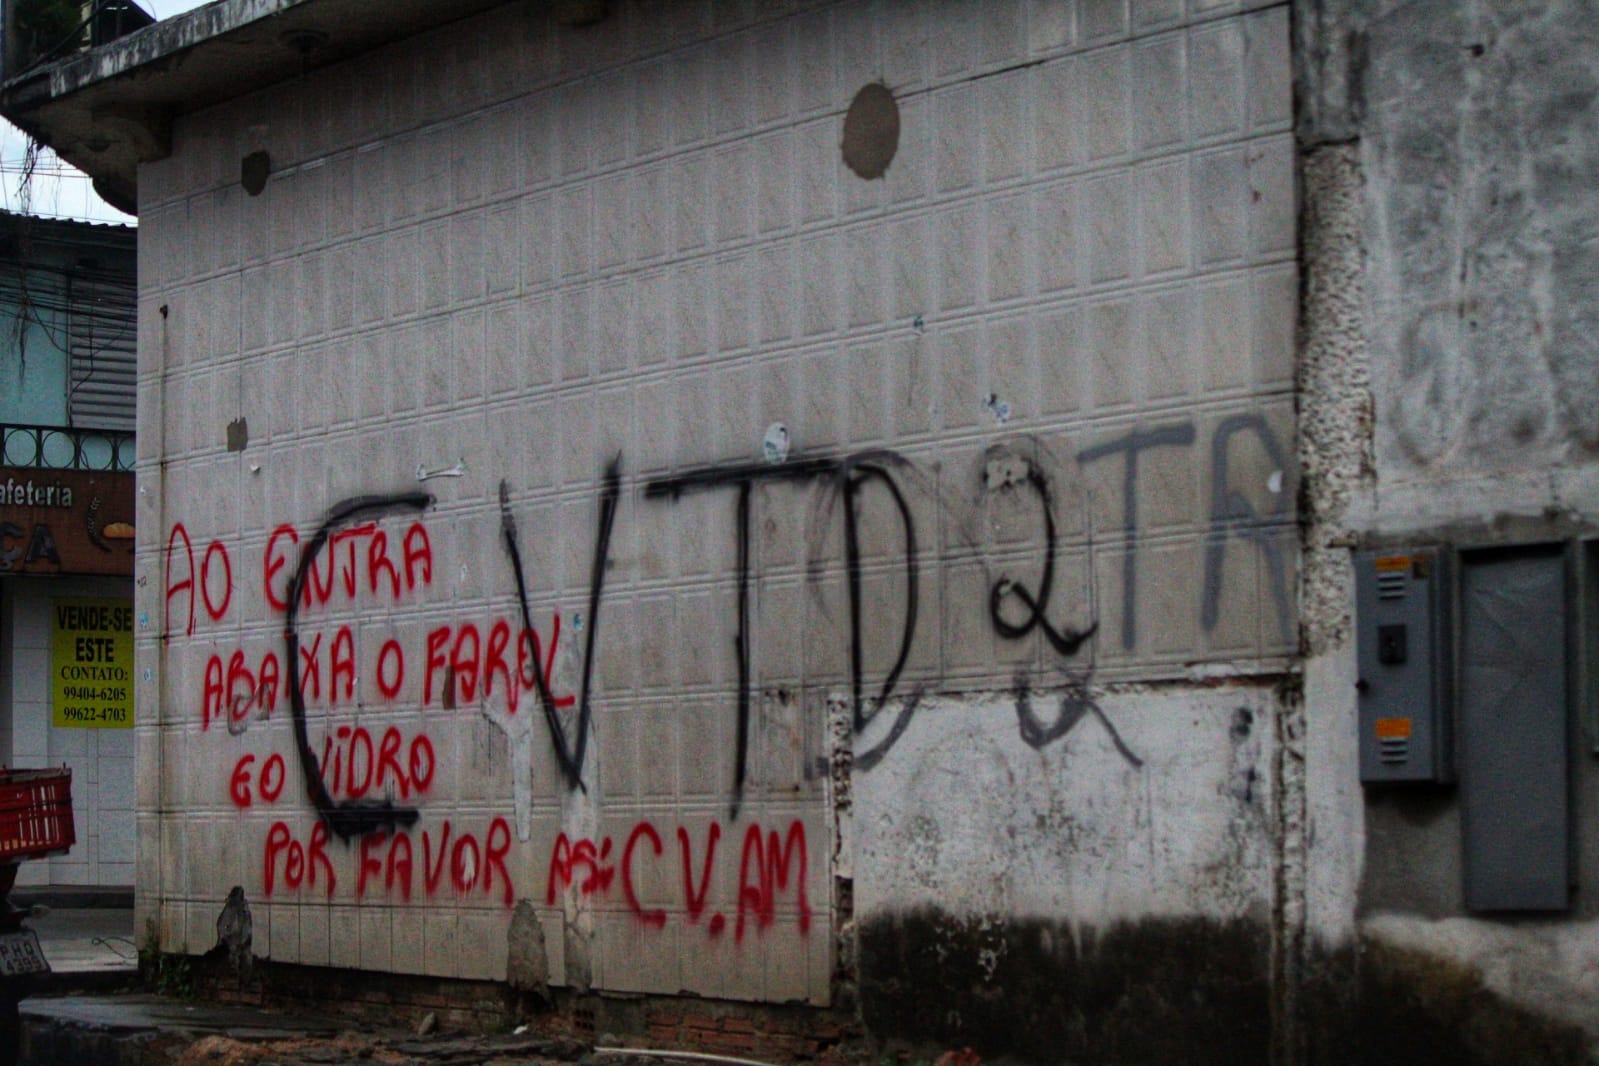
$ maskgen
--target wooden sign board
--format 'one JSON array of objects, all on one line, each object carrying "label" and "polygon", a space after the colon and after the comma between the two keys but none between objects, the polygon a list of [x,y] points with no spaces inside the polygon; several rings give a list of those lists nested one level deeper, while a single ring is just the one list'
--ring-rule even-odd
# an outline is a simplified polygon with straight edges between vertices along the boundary
[{"label": "wooden sign board", "polygon": [[0,467],[0,575],[33,574],[133,575],[135,498],[133,473]]}]

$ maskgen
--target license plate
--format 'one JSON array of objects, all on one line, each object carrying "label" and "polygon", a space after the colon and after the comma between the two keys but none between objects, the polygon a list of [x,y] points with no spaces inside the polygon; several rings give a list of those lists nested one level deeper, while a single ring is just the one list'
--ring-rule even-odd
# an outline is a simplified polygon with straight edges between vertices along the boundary
[{"label": "license plate", "polygon": [[42,951],[36,934],[33,930],[22,929],[13,932],[0,934],[0,976],[14,976],[50,972],[50,966]]}]

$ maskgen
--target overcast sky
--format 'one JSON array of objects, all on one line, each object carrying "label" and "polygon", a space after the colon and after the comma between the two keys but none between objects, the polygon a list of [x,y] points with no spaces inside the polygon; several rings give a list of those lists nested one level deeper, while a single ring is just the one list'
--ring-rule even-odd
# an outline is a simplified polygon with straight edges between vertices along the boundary
[{"label": "overcast sky", "polygon": [[[35,168],[27,208],[33,214],[127,224],[135,223],[136,219],[113,208],[96,195],[88,178],[59,160],[47,149],[41,149]],[[21,187],[27,144],[27,137],[6,121],[0,119],[0,183],[3,187],[3,206],[10,211],[23,211],[25,198]],[[202,5],[206,0],[137,0],[145,9],[158,18],[167,18]]]}]

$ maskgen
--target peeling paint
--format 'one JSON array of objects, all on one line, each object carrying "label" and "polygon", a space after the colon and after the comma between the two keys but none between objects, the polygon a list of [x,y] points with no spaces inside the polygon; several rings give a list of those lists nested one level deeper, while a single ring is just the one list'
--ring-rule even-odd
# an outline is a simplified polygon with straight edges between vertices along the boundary
[{"label": "peeling paint", "polygon": [[1012,408],[1009,403],[1001,400],[996,394],[991,392],[986,397],[983,405],[989,412],[996,424],[1003,425],[1009,422],[1012,416]]},{"label": "peeling paint", "polygon": [[763,457],[767,463],[778,464],[787,460],[791,446],[791,439],[789,429],[784,423],[774,422],[767,429],[763,439]]}]

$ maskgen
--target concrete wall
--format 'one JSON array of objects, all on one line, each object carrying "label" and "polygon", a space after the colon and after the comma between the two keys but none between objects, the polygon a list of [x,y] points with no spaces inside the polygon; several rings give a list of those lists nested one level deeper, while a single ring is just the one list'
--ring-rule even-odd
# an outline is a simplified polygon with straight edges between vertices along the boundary
[{"label": "concrete wall", "polygon": [[1585,61],[1599,32],[1599,19],[1588,4],[1539,2],[1502,13],[1482,4],[1374,11],[1368,23],[1372,44],[1362,78],[1365,112],[1361,153],[1371,193],[1367,223],[1371,270],[1368,278],[1374,391],[1379,398],[1375,453],[1385,492],[1364,521],[1371,528],[1406,532],[1511,515],[1541,515],[1546,504],[1592,516],[1594,461],[1599,444],[1589,311],[1595,276],[1592,175],[1599,146],[1590,137],[1594,75]]},{"label": "concrete wall", "polygon": [[[1583,959],[1591,956],[1596,776],[1583,693],[1573,685],[1570,765],[1547,768],[1571,780],[1574,897],[1569,911],[1538,915],[1470,913],[1465,907],[1461,785],[1356,791],[1348,784],[1356,773],[1349,546],[1441,545],[1464,548],[1578,540],[1593,533],[1599,510],[1594,428],[1596,377],[1589,320],[1599,277],[1593,257],[1596,164],[1592,55],[1599,23],[1591,4],[1381,3],[1331,1],[1296,5],[1301,144],[1305,152],[1307,327],[1302,427],[1309,522],[1305,560],[1306,708],[1323,773],[1310,802],[1349,830],[1326,834],[1335,860],[1312,929],[1329,958],[1359,938],[1364,944],[1367,1019],[1380,1019],[1381,984],[1399,973],[1421,1004],[1412,1027],[1447,1048],[1469,1027],[1482,1038],[1473,1056],[1576,1062],[1599,1029],[1599,1006]],[[1565,605],[1551,602],[1557,626]]]},{"label": "concrete wall", "polygon": [[[279,962],[504,979],[514,901],[531,900],[554,983],[583,988],[863,1006],[878,1033],[1016,1047],[1264,1050],[1280,924],[1279,735],[1298,703],[1284,677],[1297,645],[1293,353],[1297,281],[1287,9],[1262,3],[621,5],[599,26],[563,29],[517,4],[177,122],[172,157],[141,169],[140,508],[139,906],[169,949],[207,949],[227,890],[241,884],[254,909],[254,950]],[[858,177],[839,151],[887,149],[880,126],[857,137],[844,111],[874,81],[896,98],[899,136],[883,179]],[[258,197],[240,188],[241,159],[266,151],[272,176]],[[948,979],[919,1003],[911,987],[938,955]],[[539,649],[518,670],[515,635],[527,623]]]}]

